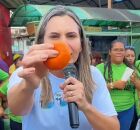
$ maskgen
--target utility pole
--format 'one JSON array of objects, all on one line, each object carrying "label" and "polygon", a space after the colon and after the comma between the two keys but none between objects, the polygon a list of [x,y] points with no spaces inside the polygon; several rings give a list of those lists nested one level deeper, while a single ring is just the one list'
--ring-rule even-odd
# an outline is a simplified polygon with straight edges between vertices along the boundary
[{"label": "utility pole", "polygon": [[112,7],[112,0],[108,0],[108,8],[111,9]]},{"label": "utility pole", "polygon": [[99,0],[98,2],[99,4],[100,9],[101,7],[101,0]]},{"label": "utility pole", "polygon": [[[108,0],[108,9],[111,9],[112,7],[112,0]],[[108,30],[111,30],[113,28],[110,26],[108,26]]]}]

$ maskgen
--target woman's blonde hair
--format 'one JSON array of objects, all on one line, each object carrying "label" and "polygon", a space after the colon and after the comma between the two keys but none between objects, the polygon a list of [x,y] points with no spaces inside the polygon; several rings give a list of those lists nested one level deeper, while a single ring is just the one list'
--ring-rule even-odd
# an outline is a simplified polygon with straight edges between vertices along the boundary
[{"label": "woman's blonde hair", "polygon": [[[44,42],[45,29],[47,24],[52,17],[59,16],[64,16],[66,15],[72,18],[77,24],[79,28],[79,32],[81,40],[82,50],[79,55],[78,59],[75,64],[76,67],[78,72],[78,78],[83,84],[85,88],[85,93],[87,100],[91,103],[94,90],[95,90],[95,85],[92,79],[91,73],[90,70],[90,60],[89,53],[90,51],[83,28],[79,18],[77,17],[73,11],[68,8],[64,6],[59,5],[51,9],[42,19],[39,25],[38,31],[36,37],[35,43],[38,44],[40,44]],[[42,84],[41,102],[42,106],[46,106],[50,100],[51,100],[53,95],[52,94],[51,86],[50,82],[48,78],[48,76],[44,77],[41,82]]]}]

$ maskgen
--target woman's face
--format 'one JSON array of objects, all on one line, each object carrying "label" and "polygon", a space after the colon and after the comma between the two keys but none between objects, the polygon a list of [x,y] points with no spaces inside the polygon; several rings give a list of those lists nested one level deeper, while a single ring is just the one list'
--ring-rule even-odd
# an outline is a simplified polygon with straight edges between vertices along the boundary
[{"label": "woman's face", "polygon": [[131,65],[133,65],[135,60],[135,54],[133,50],[128,49],[128,50],[125,51],[125,57]]},{"label": "woman's face", "polygon": [[112,48],[110,52],[109,53],[111,58],[111,62],[115,64],[119,64],[123,63],[123,61],[125,54],[125,49],[123,43],[119,42],[115,42],[117,43],[114,43]]},{"label": "woman's face", "polygon": [[81,50],[81,43],[79,31],[79,28],[76,22],[69,16],[65,15],[66,16],[55,16],[50,19],[45,29],[46,33],[45,31],[44,42],[47,43],[53,43],[55,41],[62,41],[67,44],[68,44],[68,45],[70,49],[71,54],[71,58],[70,63],[75,63],[77,61],[79,54]]},{"label": "woman's face", "polygon": [[16,68],[20,67],[22,64],[22,59],[20,58],[18,59],[17,60],[15,64]]}]

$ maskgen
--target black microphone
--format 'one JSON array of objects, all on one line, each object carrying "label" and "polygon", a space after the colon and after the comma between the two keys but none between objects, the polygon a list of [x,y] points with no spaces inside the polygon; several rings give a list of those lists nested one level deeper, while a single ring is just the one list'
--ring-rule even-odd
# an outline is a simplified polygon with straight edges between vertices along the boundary
[{"label": "black microphone", "polygon": [[[79,116],[78,107],[76,103],[74,102],[69,102],[68,105],[69,115],[69,119],[71,128],[78,128],[79,126]],[[66,79],[70,77],[73,77],[77,79],[77,70],[74,64],[70,64],[66,67],[65,67],[63,71]]]}]

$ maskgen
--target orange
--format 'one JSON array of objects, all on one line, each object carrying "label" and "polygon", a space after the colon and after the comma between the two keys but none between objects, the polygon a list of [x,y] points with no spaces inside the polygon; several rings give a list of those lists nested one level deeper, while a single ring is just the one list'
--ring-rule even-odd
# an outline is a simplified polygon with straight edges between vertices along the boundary
[{"label": "orange", "polygon": [[44,63],[48,69],[53,70],[60,70],[67,66],[71,58],[71,55],[69,47],[67,44],[61,41],[58,41],[54,42],[54,49],[58,51],[60,53],[55,57],[47,59]]}]

